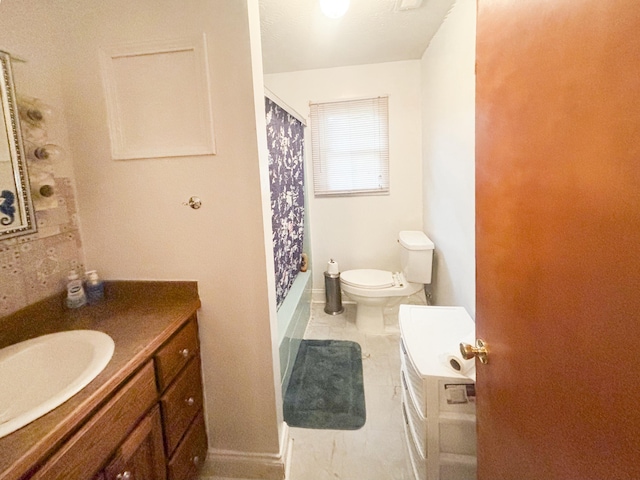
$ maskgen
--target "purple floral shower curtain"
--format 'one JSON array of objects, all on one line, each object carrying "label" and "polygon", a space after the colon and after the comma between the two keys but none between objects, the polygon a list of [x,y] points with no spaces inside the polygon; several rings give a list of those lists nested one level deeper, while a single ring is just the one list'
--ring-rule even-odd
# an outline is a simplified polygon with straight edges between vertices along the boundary
[{"label": "purple floral shower curtain", "polygon": [[265,98],[267,133],[269,156],[270,191],[272,220],[272,235],[274,251],[277,305],[279,308],[290,289],[300,268],[303,243],[304,217],[304,172],[303,165],[304,143],[303,124],[270,99]]}]

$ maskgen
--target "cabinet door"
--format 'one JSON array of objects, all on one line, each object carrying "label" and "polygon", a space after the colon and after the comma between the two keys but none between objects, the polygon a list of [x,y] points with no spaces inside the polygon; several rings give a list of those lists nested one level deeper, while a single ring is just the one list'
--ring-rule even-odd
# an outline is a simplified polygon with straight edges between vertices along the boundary
[{"label": "cabinet door", "polygon": [[120,447],[111,463],[105,468],[105,480],[166,480],[166,472],[161,423],[159,408],[156,406],[139,424]]}]

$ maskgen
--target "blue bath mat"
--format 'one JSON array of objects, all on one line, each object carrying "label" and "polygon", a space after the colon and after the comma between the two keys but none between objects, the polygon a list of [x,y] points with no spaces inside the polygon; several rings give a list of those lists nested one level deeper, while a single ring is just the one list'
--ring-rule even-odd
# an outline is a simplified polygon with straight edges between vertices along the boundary
[{"label": "blue bath mat", "polygon": [[298,352],[284,400],[284,418],[289,426],[318,429],[357,430],[365,424],[366,418],[362,366],[362,357],[360,344],[349,341],[323,340],[303,340]]}]

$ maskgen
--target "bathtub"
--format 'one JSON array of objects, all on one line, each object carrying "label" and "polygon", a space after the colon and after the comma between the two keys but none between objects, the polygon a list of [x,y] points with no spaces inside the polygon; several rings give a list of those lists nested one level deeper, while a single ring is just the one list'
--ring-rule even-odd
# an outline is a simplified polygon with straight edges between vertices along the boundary
[{"label": "bathtub", "polygon": [[312,282],[311,278],[311,270],[304,272],[299,272],[286,297],[277,312],[281,383],[283,396],[286,392],[292,370],[300,344],[305,332],[310,316]]}]

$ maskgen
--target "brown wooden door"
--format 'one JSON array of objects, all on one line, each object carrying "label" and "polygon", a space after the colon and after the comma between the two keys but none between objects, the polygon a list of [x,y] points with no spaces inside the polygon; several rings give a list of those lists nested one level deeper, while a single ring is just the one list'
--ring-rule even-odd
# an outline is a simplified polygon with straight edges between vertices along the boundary
[{"label": "brown wooden door", "polygon": [[640,479],[640,357],[636,354],[640,340],[640,2],[636,0],[478,0],[476,129],[477,289],[477,335],[490,346],[489,364],[477,368],[478,474],[479,480]]}]

